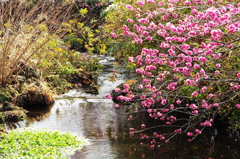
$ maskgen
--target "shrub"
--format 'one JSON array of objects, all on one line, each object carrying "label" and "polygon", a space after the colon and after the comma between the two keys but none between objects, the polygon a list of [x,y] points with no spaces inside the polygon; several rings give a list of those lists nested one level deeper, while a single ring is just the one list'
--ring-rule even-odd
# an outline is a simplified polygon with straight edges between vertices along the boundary
[{"label": "shrub", "polygon": [[[172,138],[178,134],[185,134],[189,137],[188,141],[194,140],[204,129],[213,125],[215,117],[220,115],[229,117],[234,130],[239,122],[237,118],[240,112],[239,107],[240,74],[239,69],[239,32],[240,20],[239,22],[240,4],[234,3],[232,4],[225,1],[204,0],[196,1],[187,1],[171,0],[167,1],[143,0],[137,0],[132,4],[124,4],[127,10],[125,13],[132,12],[127,21],[123,21],[121,26],[115,25],[116,29],[111,32],[110,36],[118,41],[124,40],[128,45],[133,44],[139,47],[132,57],[127,58],[129,62],[136,66],[136,72],[139,76],[139,83],[135,85],[124,84],[122,89],[116,88],[114,91],[120,94],[115,98],[120,101],[131,102],[139,102],[138,111],[145,111],[154,119],[164,122],[166,126],[173,127],[170,132],[164,134],[160,134],[157,128],[154,137],[160,140],[167,142]],[[142,133],[146,130],[152,129],[143,123],[142,130],[130,129],[130,134]],[[130,56],[133,52],[125,52]],[[157,125],[152,128],[160,127],[163,125]],[[107,98],[112,98],[108,94]],[[135,91],[139,89],[142,91]]]}]

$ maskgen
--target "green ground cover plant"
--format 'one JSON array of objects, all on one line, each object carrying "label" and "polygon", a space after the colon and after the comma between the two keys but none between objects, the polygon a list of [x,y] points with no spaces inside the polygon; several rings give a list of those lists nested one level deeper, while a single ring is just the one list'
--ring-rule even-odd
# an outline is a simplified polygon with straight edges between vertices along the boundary
[{"label": "green ground cover plant", "polygon": [[77,136],[77,134],[66,132],[53,131],[46,129],[39,129],[21,128],[23,129],[18,129],[7,132],[9,133],[3,137],[5,138],[0,139],[0,154],[1,158],[6,159],[12,158],[11,159],[21,158],[30,159],[28,158],[35,159],[54,159],[59,158],[57,159],[67,158],[66,156],[73,153],[75,150],[80,149],[85,145],[89,144],[88,140],[82,137]]}]

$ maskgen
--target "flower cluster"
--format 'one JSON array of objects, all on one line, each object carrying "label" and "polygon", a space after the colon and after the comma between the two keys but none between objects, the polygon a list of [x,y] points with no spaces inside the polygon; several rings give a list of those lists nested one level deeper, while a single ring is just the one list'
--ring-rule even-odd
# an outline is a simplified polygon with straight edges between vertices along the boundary
[{"label": "flower cluster", "polygon": [[[140,76],[140,80],[138,88],[142,90],[143,94],[139,94],[131,91],[131,86],[125,85],[122,91],[128,95],[116,97],[120,100],[140,101],[141,107],[149,113],[149,116],[157,120],[165,120],[165,124],[171,124],[177,121],[178,117],[174,116],[172,112],[185,112],[190,118],[200,118],[203,113],[209,112],[209,119],[199,123],[199,127],[209,127],[213,125],[214,112],[228,104],[228,101],[224,97],[226,91],[229,98],[237,103],[235,109],[240,108],[239,103],[240,88],[239,86],[240,72],[235,70],[230,72],[225,72],[232,69],[226,61],[230,51],[237,58],[237,50],[239,46],[240,20],[239,16],[240,12],[240,4],[232,4],[214,0],[170,0],[166,1],[146,0],[138,0],[136,4],[126,5],[126,8],[137,16],[128,19],[122,29],[121,37],[127,37],[131,43],[139,44],[142,49],[137,56],[128,58],[128,62],[136,64],[136,73]],[[191,124],[184,124],[181,128],[169,133],[172,135],[187,132],[187,129],[192,129]],[[196,128],[194,133],[188,131],[187,136],[196,136],[202,133]],[[116,33],[110,33],[113,38],[118,37]],[[170,136],[165,136],[164,140],[169,141]],[[238,62],[232,61],[236,64]]]}]

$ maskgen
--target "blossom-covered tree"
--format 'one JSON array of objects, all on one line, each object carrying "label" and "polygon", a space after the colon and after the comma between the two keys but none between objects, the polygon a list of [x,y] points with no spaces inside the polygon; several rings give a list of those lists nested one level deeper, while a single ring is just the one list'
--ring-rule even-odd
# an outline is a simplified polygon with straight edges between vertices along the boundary
[{"label": "blossom-covered tree", "polygon": [[[116,88],[111,95],[107,95],[108,98],[113,98],[117,101],[131,103],[139,103],[138,111],[147,111],[150,117],[160,121],[164,121],[165,125],[177,126],[174,130],[165,134],[160,134],[156,131],[153,135],[158,139],[167,142],[173,137],[178,134],[185,134],[189,136],[188,141],[191,141],[201,134],[204,128],[213,126],[216,115],[228,116],[233,128],[239,128],[239,124],[240,109],[240,63],[240,3],[230,2],[222,0],[138,0],[134,4],[124,4],[133,17],[128,17],[120,32],[113,32],[109,35],[116,40],[123,38],[133,44],[138,44],[141,50],[136,56],[127,58],[129,62],[136,66],[136,72],[139,76],[139,82],[132,85],[124,84],[122,88]],[[142,125],[142,130],[137,130],[131,127],[130,134],[141,133],[149,129],[148,125]],[[163,125],[156,125],[155,128]]]}]

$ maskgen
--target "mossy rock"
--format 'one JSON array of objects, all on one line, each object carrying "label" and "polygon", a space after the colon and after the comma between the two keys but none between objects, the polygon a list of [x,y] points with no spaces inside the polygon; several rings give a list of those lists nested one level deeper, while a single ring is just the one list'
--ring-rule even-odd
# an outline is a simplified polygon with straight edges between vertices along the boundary
[{"label": "mossy rock", "polygon": [[21,107],[29,111],[39,111],[48,110],[52,107],[54,103],[54,99],[50,91],[46,89],[31,87],[33,88],[31,88],[24,92],[16,98],[15,103],[16,105]]},{"label": "mossy rock", "polygon": [[14,110],[10,111],[7,111],[3,113],[4,117],[4,122],[9,123],[16,123],[25,119],[26,117],[26,115],[24,111],[22,110]]},{"label": "mossy rock", "polygon": [[7,102],[5,102],[0,108],[0,109],[1,114],[0,123],[16,123],[20,121],[21,121],[26,118],[26,110],[23,109],[11,103]]}]

